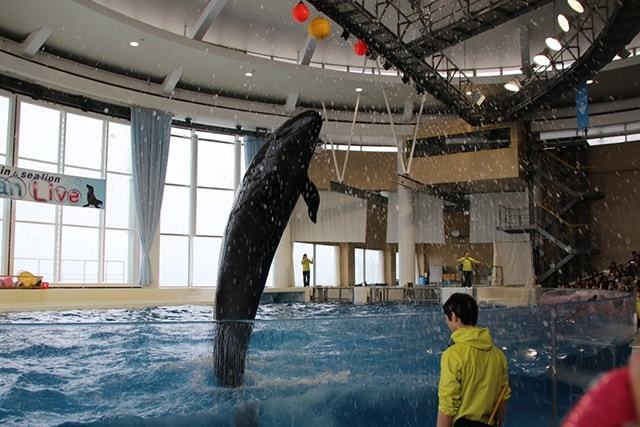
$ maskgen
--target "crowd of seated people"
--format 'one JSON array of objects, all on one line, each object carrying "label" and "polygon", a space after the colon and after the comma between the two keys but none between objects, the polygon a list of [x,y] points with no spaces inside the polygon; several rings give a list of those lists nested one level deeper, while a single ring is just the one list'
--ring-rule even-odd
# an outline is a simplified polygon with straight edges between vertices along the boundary
[{"label": "crowd of seated people", "polygon": [[584,277],[580,277],[574,281],[568,284],[568,288],[581,289],[592,289],[615,290],[628,292],[632,292],[640,289],[640,253],[633,251],[629,260],[623,264],[618,264],[612,261],[608,269],[601,271],[594,270],[591,275]]}]

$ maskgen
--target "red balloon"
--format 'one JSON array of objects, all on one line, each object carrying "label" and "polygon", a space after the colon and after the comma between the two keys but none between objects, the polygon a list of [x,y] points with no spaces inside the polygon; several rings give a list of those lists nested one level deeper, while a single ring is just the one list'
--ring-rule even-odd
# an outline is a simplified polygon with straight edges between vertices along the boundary
[{"label": "red balloon", "polygon": [[366,55],[368,48],[367,44],[363,41],[362,40],[358,40],[353,44],[353,49],[356,55],[361,56]]},{"label": "red balloon", "polygon": [[299,1],[292,9],[291,13],[294,20],[298,22],[303,22],[307,20],[309,16],[309,10],[307,6],[301,1]]}]

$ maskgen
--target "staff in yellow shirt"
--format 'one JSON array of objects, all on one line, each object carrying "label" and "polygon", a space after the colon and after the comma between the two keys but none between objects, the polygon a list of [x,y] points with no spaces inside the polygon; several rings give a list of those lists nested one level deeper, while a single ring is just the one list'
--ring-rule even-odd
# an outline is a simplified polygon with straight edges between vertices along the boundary
[{"label": "staff in yellow shirt", "polygon": [[455,343],[444,351],[441,358],[441,369],[438,392],[438,410],[437,427],[454,427],[501,426],[505,417],[507,402],[511,395],[506,357],[494,344],[488,329],[477,327],[478,307],[474,299],[467,294],[455,293],[444,303],[445,322],[452,333],[451,340]]},{"label": "staff in yellow shirt", "polygon": [[471,287],[472,285],[473,268],[473,264],[481,264],[481,262],[471,257],[469,251],[465,251],[464,256],[457,260],[458,262],[462,262],[463,282],[463,286],[467,287]]},{"label": "staff in yellow shirt", "polygon": [[310,266],[314,262],[308,258],[306,254],[303,254],[302,260],[301,262],[302,266],[303,278],[303,283],[304,287],[308,287],[310,283]]}]

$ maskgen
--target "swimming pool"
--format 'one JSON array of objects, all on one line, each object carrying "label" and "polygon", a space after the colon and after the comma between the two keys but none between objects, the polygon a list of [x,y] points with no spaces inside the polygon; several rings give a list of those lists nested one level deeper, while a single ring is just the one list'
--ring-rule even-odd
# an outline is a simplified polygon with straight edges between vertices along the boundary
[{"label": "swimming pool", "polygon": [[[269,304],[261,306],[253,331],[244,386],[234,390],[220,388],[214,379],[211,354],[213,334],[212,309],[208,307],[176,307],[135,310],[74,311],[55,313],[13,313],[0,315],[0,423],[4,425],[81,425],[252,426],[425,426],[435,424],[440,352],[446,348],[449,335],[438,306],[362,306],[319,304]],[[551,425],[554,406],[559,418],[582,393],[586,385],[601,371],[624,363],[632,327],[633,298],[618,298],[607,301],[524,308],[482,308],[479,323],[490,326],[496,342],[507,354],[514,393],[509,408],[507,426]],[[554,353],[558,374],[550,375]]]}]

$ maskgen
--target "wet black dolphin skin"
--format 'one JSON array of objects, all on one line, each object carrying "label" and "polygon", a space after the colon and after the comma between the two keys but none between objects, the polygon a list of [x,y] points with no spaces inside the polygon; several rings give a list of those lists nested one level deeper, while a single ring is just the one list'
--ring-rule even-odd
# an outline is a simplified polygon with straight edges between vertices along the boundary
[{"label": "wet black dolphin skin", "polygon": [[255,156],[247,170],[235,198],[221,246],[215,305],[215,316],[217,321],[214,342],[214,356],[215,372],[220,384],[226,387],[239,387],[243,382],[245,359],[254,319],[276,249],[300,194],[307,204],[310,218],[315,223],[319,202],[319,195],[315,185],[308,179],[307,172],[317,143],[322,121],[319,113],[308,111],[289,119],[272,134]]}]

